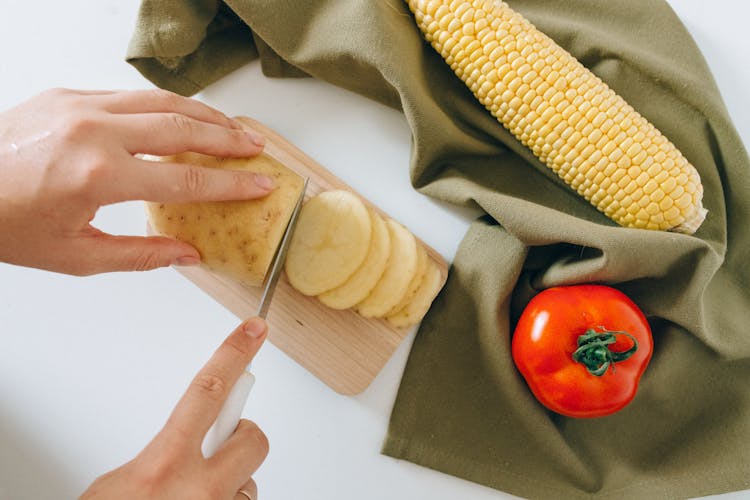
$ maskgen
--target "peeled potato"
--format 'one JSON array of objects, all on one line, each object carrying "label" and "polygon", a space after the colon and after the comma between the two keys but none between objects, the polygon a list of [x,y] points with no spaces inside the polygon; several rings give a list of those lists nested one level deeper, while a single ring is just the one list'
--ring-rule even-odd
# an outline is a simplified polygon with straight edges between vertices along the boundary
[{"label": "peeled potato", "polygon": [[248,286],[261,286],[303,186],[303,179],[297,174],[269,156],[263,155],[251,158],[219,158],[193,153],[185,153],[153,160],[186,163],[213,168],[251,171],[268,175],[274,179],[277,188],[265,197],[254,200],[174,204],[146,203],[151,226],[157,233],[190,243],[199,251],[203,264],[216,273],[235,279]]},{"label": "peeled potato", "polygon": [[367,255],[371,241],[372,225],[368,210],[357,196],[347,191],[335,190],[321,193],[308,201],[302,208],[297,221],[297,226],[291,240],[285,264],[285,270],[290,283],[296,289],[306,295],[318,295],[341,285],[355,273]]},{"label": "peeled potato", "polygon": [[378,317],[383,316],[399,303],[405,295],[412,280],[417,271],[418,252],[415,237],[403,226],[389,217],[386,221],[391,239],[391,250],[388,260],[386,269],[381,278],[367,297],[355,307],[363,317]]},{"label": "peeled potato", "polygon": [[420,285],[416,292],[409,302],[400,310],[390,315],[386,318],[392,325],[398,328],[412,326],[420,322],[429,309],[434,299],[440,290],[443,284],[443,277],[441,272],[435,262],[428,258],[428,262],[426,272]]},{"label": "peeled potato", "polygon": [[417,269],[408,287],[406,292],[398,304],[389,310],[385,315],[386,316],[390,315],[402,309],[413,297],[419,288],[422,282],[428,266],[428,262],[429,258],[425,249],[419,242],[417,245]]},{"label": "peeled potato", "polygon": [[318,296],[319,300],[325,305],[334,309],[347,309],[357,304],[367,297],[385,271],[388,260],[391,245],[389,232],[386,224],[382,217],[373,210],[369,210],[372,228],[372,237],[366,258],[354,274],[341,285]]}]

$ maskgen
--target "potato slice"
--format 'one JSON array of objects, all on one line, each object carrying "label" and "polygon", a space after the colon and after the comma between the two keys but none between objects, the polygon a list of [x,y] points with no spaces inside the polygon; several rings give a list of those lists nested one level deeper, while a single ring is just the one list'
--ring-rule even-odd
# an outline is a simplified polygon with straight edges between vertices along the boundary
[{"label": "potato slice", "polygon": [[404,226],[389,217],[386,221],[391,239],[391,250],[388,260],[386,270],[383,275],[369,295],[355,307],[362,317],[379,317],[383,316],[399,303],[405,295],[412,280],[417,271],[418,250],[415,238]]},{"label": "potato slice", "polygon": [[355,195],[345,190],[333,190],[323,192],[311,199],[302,207],[286,258],[285,268],[290,284],[300,292],[306,295],[318,295],[341,285],[352,276],[362,263],[367,255],[371,241],[372,225],[368,211],[363,202]]},{"label": "potato slice", "polygon": [[254,171],[272,177],[277,187],[266,197],[254,200],[174,204],[146,203],[151,226],[157,233],[190,243],[199,251],[203,264],[210,270],[238,281],[247,286],[261,286],[303,186],[303,178],[273,158],[264,154],[251,158],[220,158],[194,153],[185,153],[164,158],[148,157],[153,160],[186,163],[213,168]]},{"label": "potato slice", "polygon": [[319,300],[325,305],[334,309],[349,309],[366,298],[384,273],[390,252],[391,245],[389,232],[386,224],[382,217],[370,208],[369,213],[372,226],[372,235],[369,249],[365,260],[350,278],[341,285],[318,296]]},{"label": "potato slice", "polygon": [[417,243],[417,269],[410,283],[404,296],[399,303],[388,311],[384,316],[392,315],[400,310],[410,302],[419,288],[424,278],[428,265],[429,258],[425,249],[421,244]]},{"label": "potato slice", "polygon": [[390,315],[386,318],[392,325],[399,328],[412,326],[420,322],[429,309],[433,301],[442,287],[443,283],[443,276],[438,266],[433,260],[428,258],[427,269],[421,284],[412,298],[402,309]]}]

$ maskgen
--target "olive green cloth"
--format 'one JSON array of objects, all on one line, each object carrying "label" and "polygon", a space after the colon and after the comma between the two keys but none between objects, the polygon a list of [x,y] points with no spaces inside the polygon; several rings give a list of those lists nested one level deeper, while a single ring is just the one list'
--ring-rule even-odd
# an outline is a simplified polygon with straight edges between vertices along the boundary
[{"label": "olive green cloth", "polygon": [[[679,498],[750,488],[750,169],[750,163],[699,50],[669,6],[661,0],[602,1],[598,0],[513,0],[509,3],[589,67],[667,135],[697,168],[703,180],[708,218],[695,236],[618,228],[558,180],[488,114],[443,61],[421,38],[406,5],[397,0],[271,0],[183,1],[145,0],[127,59],[156,84],[188,95],[259,55],[268,76],[310,75],[403,110],[412,130],[414,147],[410,169],[413,185],[423,193],[458,205],[479,207],[487,214],[470,228],[455,258],[449,280],[418,332],[396,400],[383,452],[521,496],[536,498]],[[548,412],[536,402],[512,364],[509,347],[514,320],[530,297],[547,286],[598,281],[619,287],[644,309],[654,330],[655,352],[634,402],[619,413],[600,419],[570,419]]]}]

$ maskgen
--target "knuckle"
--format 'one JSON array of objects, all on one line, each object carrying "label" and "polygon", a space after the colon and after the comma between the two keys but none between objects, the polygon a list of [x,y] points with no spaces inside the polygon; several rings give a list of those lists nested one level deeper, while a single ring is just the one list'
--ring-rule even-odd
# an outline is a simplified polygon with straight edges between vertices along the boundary
[{"label": "knuckle", "polygon": [[96,185],[102,183],[106,183],[108,180],[110,160],[105,154],[97,154],[92,156],[86,169],[86,179],[89,185]]},{"label": "knuckle", "polygon": [[225,154],[237,155],[247,151],[247,140],[242,140],[241,135],[237,131],[226,129],[218,129],[217,132],[216,147],[221,150]]},{"label": "knuckle", "polygon": [[69,141],[79,141],[83,139],[90,139],[92,134],[95,132],[99,125],[98,121],[93,116],[82,113],[76,113],[65,122],[62,133],[63,137]]},{"label": "knuckle", "polygon": [[102,271],[92,266],[88,265],[84,265],[73,268],[68,274],[79,277],[85,277],[92,276]]},{"label": "knuckle", "polygon": [[140,466],[136,477],[139,482],[141,487],[141,491],[152,491],[157,489],[166,482],[179,475],[178,466],[178,461],[174,459],[170,453],[164,453],[160,455],[151,457],[147,466],[144,464],[137,464],[142,466]]},{"label": "knuckle", "polygon": [[46,90],[41,93],[41,95],[51,97],[59,97],[67,95],[71,93],[71,90],[66,88],[60,87],[54,87]]},{"label": "knuckle", "polygon": [[240,172],[235,171],[232,175],[232,185],[240,189],[249,188],[251,183],[248,175]]},{"label": "knuckle", "polygon": [[77,170],[71,177],[71,184],[77,187],[78,191],[85,200],[88,197],[93,197],[97,191],[96,187],[108,185],[109,177],[109,160],[104,154],[92,154]]},{"label": "knuckle", "polygon": [[205,171],[199,167],[190,166],[186,166],[184,172],[184,185],[187,192],[194,196],[200,196],[207,190],[208,182]]},{"label": "knuckle", "polygon": [[223,378],[215,374],[209,373],[201,373],[195,377],[192,384],[196,391],[203,396],[212,400],[219,400],[224,397],[228,389],[228,384]]},{"label": "knuckle", "polygon": [[196,111],[200,111],[201,115],[206,117],[209,121],[226,126],[231,127],[232,121],[225,114],[218,110],[214,108],[199,101],[195,101],[191,100],[196,108]]},{"label": "knuckle", "polygon": [[248,139],[248,135],[244,131],[238,130],[227,130],[230,139],[233,144],[239,149],[247,149],[247,146],[252,144]]},{"label": "knuckle", "polygon": [[249,336],[242,334],[244,335],[232,335],[224,341],[224,346],[238,354],[243,358],[249,358],[252,353],[252,343]]},{"label": "knuckle", "polygon": [[137,255],[133,263],[133,271],[147,271],[155,269],[161,267],[160,260],[157,254],[153,252],[145,251]]},{"label": "knuckle", "polygon": [[217,123],[222,124],[228,127],[233,127],[233,123],[231,119],[225,114],[218,110],[209,107],[209,111],[212,115]]},{"label": "knuckle", "polygon": [[82,277],[92,276],[98,272],[93,266],[87,265],[76,265],[74,266],[64,267],[60,269],[60,271],[71,276]]},{"label": "knuckle", "polygon": [[195,124],[194,120],[184,115],[176,113],[171,113],[168,117],[168,124],[179,134],[187,139],[194,137],[195,128]]},{"label": "knuckle", "polygon": [[255,181],[253,173],[235,171],[232,173],[231,194],[239,198],[247,198],[252,193],[256,193],[260,191]]},{"label": "knuckle", "polygon": [[238,430],[241,432],[243,437],[248,443],[260,456],[264,458],[268,455],[270,447],[268,438],[258,425],[251,421],[247,420],[241,420],[241,426]]},{"label": "knuckle", "polygon": [[169,110],[173,110],[177,108],[178,104],[182,98],[177,94],[173,92],[167,90],[161,89],[153,89],[149,91],[153,99],[162,103],[165,108]]}]

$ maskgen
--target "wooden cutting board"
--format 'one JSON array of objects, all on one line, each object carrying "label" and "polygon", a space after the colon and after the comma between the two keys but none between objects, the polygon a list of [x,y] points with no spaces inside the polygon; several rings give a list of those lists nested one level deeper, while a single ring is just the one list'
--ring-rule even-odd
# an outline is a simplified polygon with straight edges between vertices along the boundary
[{"label": "wooden cutting board", "polygon": [[[385,320],[364,318],[350,310],[339,311],[324,306],[316,298],[304,296],[291,287],[284,273],[282,272],[267,319],[269,326],[269,341],[337,392],[346,395],[358,394],[366,388],[380,371],[409,332],[411,328],[395,328]],[[274,131],[251,119],[241,118],[248,125],[265,135],[267,141],[264,153],[273,157],[302,176],[310,178],[305,200],[325,190],[344,189],[355,193],[368,205],[383,215],[387,215]],[[255,315],[263,288],[248,288],[230,279],[215,274],[202,267],[184,267],[177,270],[242,320]],[[434,249],[424,245],[430,257],[439,265],[444,283],[447,276],[447,263]]]}]

